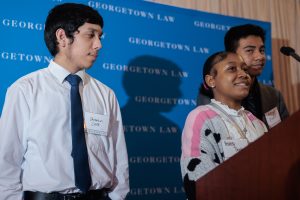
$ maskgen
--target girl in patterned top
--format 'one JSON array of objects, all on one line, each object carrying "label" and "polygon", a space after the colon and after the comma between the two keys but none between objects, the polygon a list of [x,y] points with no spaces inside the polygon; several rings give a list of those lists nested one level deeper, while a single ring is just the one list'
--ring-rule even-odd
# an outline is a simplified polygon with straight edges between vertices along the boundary
[{"label": "girl in patterned top", "polygon": [[249,74],[247,72],[247,66],[240,56],[234,53],[228,52],[217,52],[209,57],[206,61],[203,68],[203,78],[206,91],[212,98],[211,103],[207,105],[199,106],[190,112],[186,120],[182,136],[181,170],[185,189],[188,199],[195,199],[195,184],[198,179],[245,147],[252,142],[264,134],[267,130],[266,126],[250,112],[245,110],[241,105],[242,100],[248,95],[251,83]]}]

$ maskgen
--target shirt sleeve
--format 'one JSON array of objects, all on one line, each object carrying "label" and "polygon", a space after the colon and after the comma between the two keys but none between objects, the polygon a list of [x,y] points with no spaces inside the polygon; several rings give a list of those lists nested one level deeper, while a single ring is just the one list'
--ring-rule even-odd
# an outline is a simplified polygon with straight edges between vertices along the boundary
[{"label": "shirt sleeve", "polygon": [[29,109],[26,98],[20,87],[15,85],[9,88],[7,92],[5,102],[3,108],[2,115],[0,123],[0,166],[0,200],[21,200],[23,195],[22,188],[21,177],[22,173],[21,166],[23,158],[24,152],[24,147],[22,143],[22,137],[26,123],[26,121],[29,117],[28,113]]},{"label": "shirt sleeve", "polygon": [[222,157],[218,146],[218,142],[220,142],[220,133],[214,133],[213,128],[209,122],[210,119],[206,116],[204,112],[196,113],[192,113],[187,117],[185,125],[183,130],[182,141],[182,152],[181,165],[182,175],[184,180],[196,181],[201,177],[217,166],[222,161]]},{"label": "shirt sleeve", "polygon": [[127,150],[126,146],[122,120],[120,109],[118,102],[115,96],[116,95],[112,95],[111,101],[112,103],[112,110],[113,114],[115,117],[114,122],[112,126],[112,135],[113,139],[115,142],[115,166],[115,176],[113,182],[114,187],[113,187],[111,192],[109,193],[109,197],[112,199],[117,200],[121,200],[125,199],[129,191],[129,182],[128,159]]},{"label": "shirt sleeve", "polygon": [[183,131],[182,138],[182,150],[181,163],[180,161],[184,188],[186,192],[188,199],[196,199],[196,181],[210,171],[220,164],[223,160],[223,158],[218,145],[220,141],[220,134],[215,132],[212,124],[211,119],[214,115],[211,111],[209,114],[204,111],[198,111],[195,109],[187,117]]}]

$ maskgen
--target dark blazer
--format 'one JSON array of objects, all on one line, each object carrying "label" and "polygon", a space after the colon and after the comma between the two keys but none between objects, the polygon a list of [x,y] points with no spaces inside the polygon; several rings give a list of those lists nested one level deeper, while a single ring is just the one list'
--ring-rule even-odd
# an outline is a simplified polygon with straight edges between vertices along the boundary
[{"label": "dark blazer", "polygon": [[[279,91],[273,87],[269,86],[259,83],[259,88],[261,96],[260,98],[261,100],[262,113],[265,113],[269,111],[275,107],[277,107],[279,114],[282,120],[286,119],[289,115],[289,113],[284,101],[283,97],[280,91]],[[267,125],[266,120],[264,114],[262,119]]]}]

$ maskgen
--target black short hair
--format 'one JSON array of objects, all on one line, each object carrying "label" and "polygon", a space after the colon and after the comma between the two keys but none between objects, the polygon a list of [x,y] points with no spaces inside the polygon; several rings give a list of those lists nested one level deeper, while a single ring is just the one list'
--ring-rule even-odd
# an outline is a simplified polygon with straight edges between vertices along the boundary
[{"label": "black short hair", "polygon": [[104,23],[101,15],[94,9],[88,6],[83,4],[71,3],[65,3],[56,6],[52,9],[50,11],[46,20],[45,25],[44,38],[46,45],[52,56],[55,56],[58,52],[56,34],[57,29],[62,28],[65,32],[67,37],[73,41],[74,37],[74,32],[81,26],[85,23],[90,23],[99,25],[103,28]]},{"label": "black short hair", "polygon": [[264,43],[265,41],[265,30],[263,29],[259,26],[252,24],[245,24],[243,25],[235,26],[230,28],[225,35],[224,39],[224,43],[225,49],[226,51],[235,52],[236,52],[237,48],[238,48],[240,39],[245,38],[249,36],[256,36],[261,38]]}]

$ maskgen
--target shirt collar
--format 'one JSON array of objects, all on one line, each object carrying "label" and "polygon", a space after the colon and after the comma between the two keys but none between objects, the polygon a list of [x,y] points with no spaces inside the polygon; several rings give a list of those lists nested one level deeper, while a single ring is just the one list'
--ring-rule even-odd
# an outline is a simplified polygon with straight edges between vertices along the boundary
[{"label": "shirt collar", "polygon": [[[56,63],[52,60],[51,60],[48,67],[51,73],[57,78],[60,83],[62,83],[64,82],[66,77],[70,74],[70,72],[60,65]],[[78,75],[82,80],[84,86],[85,83],[85,70],[80,70],[82,71],[79,71],[75,74]]]},{"label": "shirt collar", "polygon": [[238,110],[233,109],[228,107],[228,105],[226,105],[214,99],[211,99],[211,102],[216,104],[224,110],[227,114],[235,116],[239,116],[242,114],[240,113],[244,111],[244,107],[242,107]]}]

